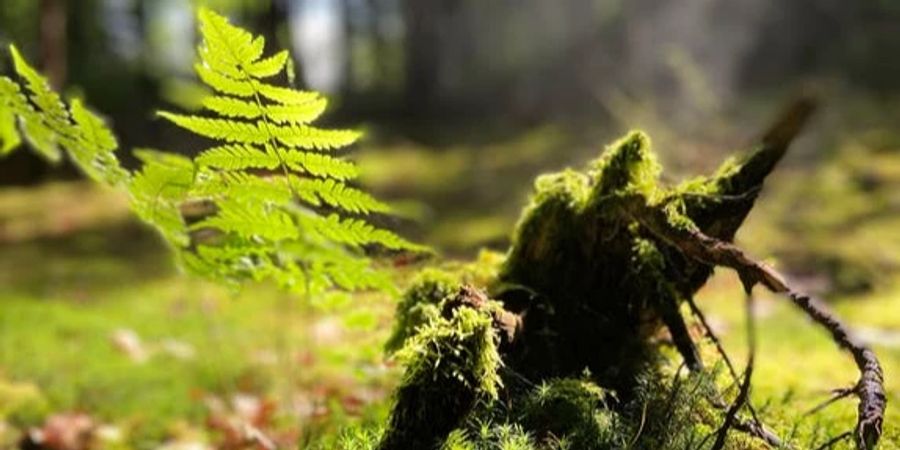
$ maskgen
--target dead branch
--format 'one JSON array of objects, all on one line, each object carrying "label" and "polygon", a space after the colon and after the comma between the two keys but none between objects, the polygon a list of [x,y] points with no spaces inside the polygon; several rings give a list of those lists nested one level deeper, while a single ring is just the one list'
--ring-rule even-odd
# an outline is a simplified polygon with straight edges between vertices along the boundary
[{"label": "dead branch", "polygon": [[751,290],[747,288],[745,301],[746,309],[746,328],[748,343],[748,357],[744,373],[744,377],[740,386],[739,392],[736,398],[727,412],[724,420],[717,434],[717,438],[713,445],[712,450],[721,450],[724,446],[728,432],[732,427],[738,412],[744,405],[748,403],[756,350],[755,317],[753,313],[753,298]]},{"label": "dead branch", "polygon": [[642,198],[625,204],[626,211],[650,232],[663,241],[677,248],[686,255],[700,262],[713,266],[722,266],[731,268],[737,272],[746,290],[750,290],[757,284],[761,284],[774,293],[784,294],[810,318],[828,331],[837,345],[851,354],[861,374],[854,393],[859,398],[858,419],[854,437],[858,450],[872,450],[882,434],[882,427],[886,405],[886,398],[883,382],[883,372],[879,362],[873,351],[850,334],[849,329],[821,302],[795,290],[772,268],[751,258],[733,244],[711,237],[692,227],[676,227],[671,224],[663,211],[647,207]]}]

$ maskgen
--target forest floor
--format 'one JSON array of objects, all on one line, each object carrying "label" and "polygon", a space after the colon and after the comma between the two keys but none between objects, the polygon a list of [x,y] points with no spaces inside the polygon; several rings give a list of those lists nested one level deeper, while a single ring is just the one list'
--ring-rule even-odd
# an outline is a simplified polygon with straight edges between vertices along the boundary
[{"label": "forest floor", "polygon": [[[331,447],[339,430],[350,425],[383,422],[399,372],[382,354],[381,346],[390,328],[395,299],[373,294],[358,296],[346,303],[323,305],[283,294],[269,286],[254,286],[237,293],[178,274],[159,238],[131,219],[125,201],[114,194],[75,182],[0,191],[0,448],[9,448],[30,430],[64,443],[77,441],[80,429],[102,449],[167,449],[242,448],[237,440],[248,426],[288,448]],[[752,396],[765,421],[801,449],[811,448],[852,427],[855,420],[855,401],[843,401],[809,417],[803,413],[828,397],[830,389],[850,386],[857,377],[851,359],[836,349],[828,337],[782,299],[760,295],[756,310],[759,344]],[[900,310],[900,275],[890,275],[867,291],[830,297],[837,312],[874,346],[885,367],[889,409],[881,449],[900,449]],[[506,207],[485,215],[446,216],[453,226],[437,227],[422,238],[459,254],[481,245],[502,248],[504,235],[510,231],[530,182],[530,172],[519,192],[486,192],[488,197],[505,198]],[[721,272],[701,292],[699,304],[705,310],[739,365],[746,355],[740,285],[735,277]],[[392,176],[379,181],[378,153],[372,155],[369,183],[390,194],[392,180],[405,179],[418,192],[428,192],[429,183],[444,182],[416,175],[417,161],[441,167],[446,178],[470,166],[472,154],[448,152],[441,156],[394,148],[391,152],[410,152],[402,159],[392,153],[384,160],[405,161],[409,168],[391,166]],[[767,236],[775,226],[758,213],[738,238]],[[410,205],[411,215],[427,217],[429,213]],[[403,268],[397,276],[402,283],[412,269]],[[454,197],[436,192],[446,205]],[[397,176],[397,171],[409,170],[409,177]],[[492,154],[482,152],[481,163]]]}]

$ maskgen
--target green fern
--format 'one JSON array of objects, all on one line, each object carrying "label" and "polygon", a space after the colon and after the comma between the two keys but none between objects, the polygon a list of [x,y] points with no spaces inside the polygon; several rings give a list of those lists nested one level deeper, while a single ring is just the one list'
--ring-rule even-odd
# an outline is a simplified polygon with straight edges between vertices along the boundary
[{"label": "green fern", "polygon": [[22,84],[6,77],[0,77],[0,138],[3,142],[0,154],[8,154],[18,147],[23,136],[36,152],[52,162],[58,162],[62,156],[61,148],[66,151],[76,165],[88,176],[96,181],[113,186],[127,183],[130,175],[120,164],[114,153],[118,145],[114,136],[100,118],[87,109],[79,99],[75,99],[66,104],[50,87],[46,79],[29,65],[14,46],[9,46],[15,70]]},{"label": "green fern", "polygon": [[284,75],[292,79],[289,55],[286,50],[264,58],[265,40],[230,24],[227,19],[207,9],[198,10],[201,39],[196,74],[214,92],[201,101],[206,114],[194,116],[160,111],[159,116],[179,127],[210,140],[211,146],[193,158],[143,148],[134,152],[144,165],[134,174],[122,168],[114,153],[118,145],[109,128],[77,99],[65,104],[40,74],[28,65],[14,47],[11,51],[15,69],[22,83],[0,76],[0,155],[11,152],[25,139],[38,154],[57,162],[64,152],[91,179],[127,190],[135,214],[156,228],[174,250],[181,265],[193,273],[235,284],[250,280],[270,280],[290,290],[316,295],[330,290],[393,289],[389,278],[365,254],[373,246],[400,251],[425,251],[390,231],[372,226],[364,216],[391,213],[391,207],[348,183],[359,174],[355,164],[332,152],[351,145],[361,136],[357,131],[320,129],[310,124],[324,112],[328,102],[317,93],[274,85],[270,79]]}]

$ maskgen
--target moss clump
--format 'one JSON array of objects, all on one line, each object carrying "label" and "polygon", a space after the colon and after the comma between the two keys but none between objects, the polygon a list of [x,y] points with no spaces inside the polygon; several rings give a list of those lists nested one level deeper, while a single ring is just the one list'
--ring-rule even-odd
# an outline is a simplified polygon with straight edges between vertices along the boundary
[{"label": "moss clump", "polygon": [[489,306],[479,309],[463,304],[451,303],[456,299],[448,298],[439,304],[440,314],[423,324],[395,356],[406,367],[405,374],[396,394],[396,405],[392,413],[390,425],[379,448],[384,449],[431,448],[440,444],[453,429],[458,427],[479,401],[489,402],[497,398],[502,382],[498,371],[502,363],[498,349],[499,338],[494,328]]},{"label": "moss clump", "polygon": [[650,139],[641,131],[632,131],[609,146],[602,156],[591,164],[591,173],[598,180],[594,186],[592,196],[595,200],[612,195],[633,194],[639,194],[651,199],[656,192],[658,179],[661,172],[661,167],[655,154],[651,149]]},{"label": "moss clump", "polygon": [[[730,240],[752,206],[763,179],[784,150],[764,147],[742,164],[728,163],[714,177],[694,180],[673,189],[659,184],[660,167],[645,134],[633,131],[615,143],[585,171],[566,170],[537,178],[533,195],[516,228],[510,248],[499,270],[479,270],[478,284],[490,288],[494,302],[484,297],[459,301],[465,286],[465,269],[453,274],[427,271],[406,294],[398,309],[398,324],[391,342],[407,369],[380,449],[433,448],[441,444],[453,449],[696,449],[721,420],[721,413],[708,408],[709,393],[702,382],[703,366],[679,305],[694,294],[711,274],[711,267],[686,256],[648,227],[697,230],[719,239]],[[661,374],[659,337],[666,328],[680,355],[697,374],[689,377]],[[662,220],[639,222],[636,213]]]},{"label": "moss clump", "polygon": [[402,348],[409,337],[415,334],[416,330],[423,325],[438,318],[441,310],[437,307],[442,301],[456,292],[459,286],[459,276],[446,271],[435,269],[426,269],[417,275],[410,286],[404,293],[396,309],[394,327],[385,347],[388,353],[393,353]]},{"label": "moss clump", "polygon": [[588,379],[565,378],[546,381],[536,388],[526,397],[520,410],[520,422],[543,442],[564,441],[574,448],[587,450],[609,448],[617,443],[620,438],[617,427],[619,421],[617,415],[610,409],[609,398],[611,394]]}]

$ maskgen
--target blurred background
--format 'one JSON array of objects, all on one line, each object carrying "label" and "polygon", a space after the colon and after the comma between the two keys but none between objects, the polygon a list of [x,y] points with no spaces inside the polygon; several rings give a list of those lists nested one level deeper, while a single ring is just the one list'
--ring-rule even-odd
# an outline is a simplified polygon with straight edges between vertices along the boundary
[{"label": "blurred background", "polygon": [[[773,178],[737,241],[829,300],[885,356],[892,397],[897,395],[891,369],[900,368],[900,5],[895,1],[793,0],[209,0],[202,2],[268,39],[267,50],[291,49],[299,86],[324,92],[332,100],[322,124],[363,128],[367,135],[350,156],[362,165],[362,185],[397,203],[406,214],[394,226],[452,259],[498,258],[482,249],[503,250],[537,173],[583,165],[623,132],[638,127],[650,133],[671,182],[713,170],[726,156],[749,148],[784,104],[801,93],[815,92],[820,109]],[[236,424],[251,423],[287,444],[330,446],[341,426],[381,421],[397,372],[381,355],[380,344],[390,323],[394,300],[366,294],[342,304],[319,305],[264,287],[238,294],[178,275],[160,241],[131,217],[125,199],[85,183],[72,167],[50,165],[24,150],[0,161],[0,449],[36,430],[74,442],[46,448],[136,448],[241,448]],[[82,96],[108,119],[120,139],[122,159],[135,165],[129,151],[138,146],[192,153],[199,147],[153,115],[157,109],[196,109],[203,91],[193,75],[195,2],[183,0],[1,0],[0,44],[15,43],[65,94]],[[785,418],[820,399],[822,390],[852,381],[852,367],[821,335],[779,301],[762,301],[763,354],[755,396]],[[716,278],[703,293],[729,344],[741,349],[741,333],[727,333],[740,323],[736,282],[727,276]],[[834,421],[808,421],[799,435],[813,443],[853,414],[851,408],[833,413]],[[0,57],[0,73],[10,73],[10,60]],[[809,356],[800,370],[797,353]]]}]

